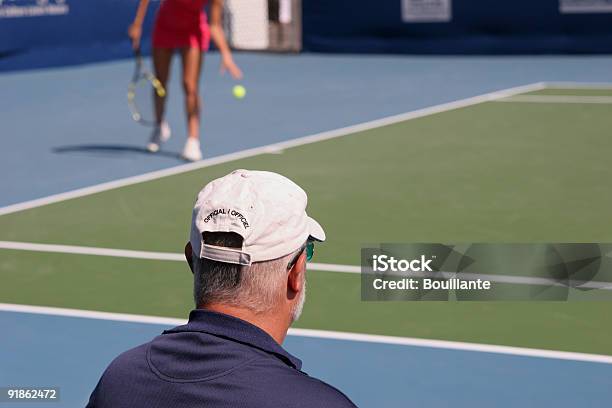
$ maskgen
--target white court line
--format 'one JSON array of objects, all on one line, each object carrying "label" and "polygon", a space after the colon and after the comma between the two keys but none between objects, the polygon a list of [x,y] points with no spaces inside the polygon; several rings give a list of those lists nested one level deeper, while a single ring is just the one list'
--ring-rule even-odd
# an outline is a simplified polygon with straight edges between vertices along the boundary
[{"label": "white court line", "polygon": [[105,248],[67,245],[43,244],[9,241],[0,241],[0,249],[20,250],[38,252],[74,254],[102,256],[150,260],[185,261],[185,254],[175,253],[144,251]]},{"label": "white court line", "polygon": [[[45,244],[10,241],[0,241],[0,249],[31,251],[36,252],[72,254],[151,260],[178,261],[185,262],[184,255],[179,253],[156,252],[80,246]],[[499,283],[563,287],[567,284],[551,279],[539,277],[465,273],[457,274],[453,272],[411,272],[410,275],[397,273],[401,276],[421,278],[443,278],[447,279],[460,277],[467,280],[474,280],[479,279]],[[360,274],[361,266],[320,263],[308,263],[308,270]],[[585,289],[591,289],[612,290],[612,283],[600,281],[570,281],[566,283],[574,287],[578,286]]]},{"label": "white court line", "polygon": [[[66,245],[44,244],[9,241],[0,241],[0,249],[17,250],[51,253],[76,254],[82,255],[103,256],[124,258],[150,260],[157,260],[185,262],[185,254],[178,253],[156,252],[106,248]],[[329,264],[322,263],[309,263],[309,270],[316,270],[332,272],[359,273],[361,270],[359,266]]]},{"label": "white court line", "polygon": [[[292,328],[288,330],[290,336],[307,337],[351,341],[433,348],[468,351],[520,356],[566,360],[612,364],[612,356],[595,354],[516,347],[452,341],[378,335],[345,332]],[[150,324],[156,324],[173,326],[185,324],[187,320],[183,319],[140,315],[49,307],[0,303],[0,311],[82,318]]]},{"label": "white court line", "polygon": [[268,153],[278,153],[285,149],[322,141],[401,122],[465,107],[521,93],[539,90],[545,88],[544,82],[526,85],[488,93],[481,95],[412,111],[316,134],[219,156],[196,162],[126,178],[74,190],[7,206],[0,208],[0,215],[8,214],[105,191],[187,172],[223,163]]},{"label": "white court line", "polygon": [[495,102],[516,103],[552,103],[575,104],[612,104],[612,96],[586,96],[564,95],[517,95],[495,100]]},{"label": "white court line", "polygon": [[584,82],[562,81],[552,81],[550,82],[543,82],[545,88],[571,89],[612,89],[612,83],[606,82]]}]

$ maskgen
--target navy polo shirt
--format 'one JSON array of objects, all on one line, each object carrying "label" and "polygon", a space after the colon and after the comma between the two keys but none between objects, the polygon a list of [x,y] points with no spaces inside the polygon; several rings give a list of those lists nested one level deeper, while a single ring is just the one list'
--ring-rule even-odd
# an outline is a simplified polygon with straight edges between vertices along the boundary
[{"label": "navy polo shirt", "polygon": [[128,408],[239,407],[355,407],[353,403],[337,389],[300,371],[301,361],[287,352],[269,335],[259,328],[245,321],[228,315],[199,309],[191,311],[188,324],[165,331],[150,342],[130,350],[117,357],[105,371],[91,396],[87,408]]}]

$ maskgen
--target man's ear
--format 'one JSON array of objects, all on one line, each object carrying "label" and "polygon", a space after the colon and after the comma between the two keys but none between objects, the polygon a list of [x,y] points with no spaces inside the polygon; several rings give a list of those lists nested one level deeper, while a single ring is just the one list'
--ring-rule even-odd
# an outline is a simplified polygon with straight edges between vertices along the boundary
[{"label": "man's ear", "polygon": [[194,273],[193,262],[193,253],[192,249],[191,244],[190,242],[187,242],[186,246],[185,244],[184,252],[186,260],[192,272],[193,273]]},{"label": "man's ear", "polygon": [[293,266],[289,271],[288,276],[288,292],[298,293],[303,290],[303,286],[304,280],[303,276],[306,271],[306,251],[303,251]]}]

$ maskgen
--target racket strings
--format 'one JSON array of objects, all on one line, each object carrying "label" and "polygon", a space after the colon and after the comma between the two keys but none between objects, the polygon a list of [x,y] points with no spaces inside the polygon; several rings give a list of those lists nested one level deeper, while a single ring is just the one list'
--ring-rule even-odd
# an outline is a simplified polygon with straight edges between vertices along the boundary
[{"label": "racket strings", "polygon": [[134,120],[144,124],[150,125],[155,123],[155,98],[165,98],[166,92],[160,81],[152,75],[143,74],[136,81],[132,81],[128,88],[128,104]]},{"label": "racket strings", "polygon": [[135,72],[132,80],[129,85],[127,94],[128,104],[133,120],[145,125],[153,125],[156,123],[155,118],[155,103],[157,99],[166,97],[166,90],[160,81],[152,74],[145,69],[141,54],[140,49],[134,50],[135,56]]}]

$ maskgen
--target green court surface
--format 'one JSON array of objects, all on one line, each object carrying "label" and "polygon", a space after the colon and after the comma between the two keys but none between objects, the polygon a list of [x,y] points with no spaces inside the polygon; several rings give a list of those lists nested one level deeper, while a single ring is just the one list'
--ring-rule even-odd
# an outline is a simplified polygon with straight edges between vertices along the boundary
[{"label": "green court surface", "polygon": [[[332,139],[287,149],[280,154],[265,154],[0,216],[0,240],[180,253],[187,239],[192,205],[198,190],[209,181],[238,168],[278,171],[302,185],[309,195],[309,213],[325,227],[329,241],[316,247],[315,262],[358,266],[361,244],[381,242],[612,242],[612,202],[610,154],[612,150],[612,103],[543,103],[491,101]],[[307,306],[298,327],[475,342],[605,354],[612,354],[612,316],[608,302],[361,302],[359,274],[310,271]],[[184,263],[55,253],[0,250],[0,302],[53,306],[163,316],[184,317],[191,307],[191,275]],[[612,89],[545,89],[529,95],[612,96]]]}]

